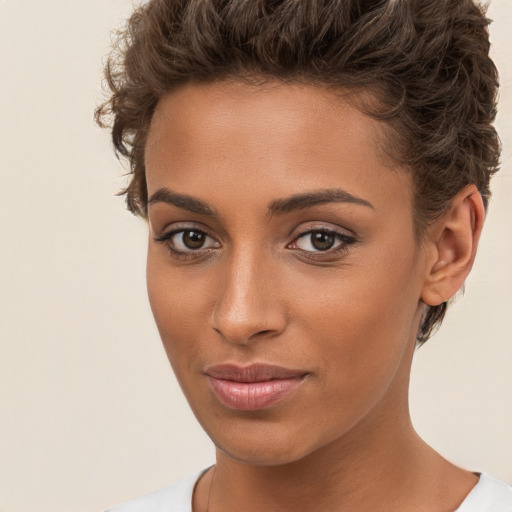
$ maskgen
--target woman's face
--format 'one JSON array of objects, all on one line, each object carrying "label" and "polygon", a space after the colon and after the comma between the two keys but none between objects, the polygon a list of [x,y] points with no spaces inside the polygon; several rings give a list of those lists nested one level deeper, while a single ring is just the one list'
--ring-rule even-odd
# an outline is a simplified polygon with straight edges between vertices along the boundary
[{"label": "woman's face", "polygon": [[421,298],[426,266],[425,253],[415,241],[412,211],[413,193],[409,174],[389,166],[380,154],[377,141],[386,144],[379,125],[328,91],[306,86],[269,84],[261,87],[225,82],[188,85],[164,97],[158,104],[149,133],[146,156],[149,203],[149,237],[147,275],[150,302],[168,357],[193,411],[218,448],[235,459],[251,463],[274,465],[298,460],[315,452],[398,423],[407,413],[407,388],[411,356],[422,310]]}]

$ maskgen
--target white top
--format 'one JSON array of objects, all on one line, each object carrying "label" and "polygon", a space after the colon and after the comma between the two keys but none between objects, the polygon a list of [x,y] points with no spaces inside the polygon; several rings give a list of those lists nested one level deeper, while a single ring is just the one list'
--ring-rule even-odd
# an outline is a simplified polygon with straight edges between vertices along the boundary
[{"label": "white top", "polygon": [[[191,476],[172,485],[160,490],[121,504],[107,510],[104,512],[192,512],[192,496],[195,484],[206,470]],[[512,487],[505,483],[482,472],[478,483],[455,512],[512,512]]]}]

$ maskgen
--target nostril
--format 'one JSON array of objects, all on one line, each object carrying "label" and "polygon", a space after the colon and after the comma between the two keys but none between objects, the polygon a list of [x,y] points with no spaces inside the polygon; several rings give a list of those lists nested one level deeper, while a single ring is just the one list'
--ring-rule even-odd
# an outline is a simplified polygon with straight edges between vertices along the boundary
[{"label": "nostril", "polygon": [[261,335],[261,336],[268,335],[272,333],[272,330],[263,330],[254,334],[253,337]]},{"label": "nostril", "polygon": [[224,340],[231,343],[242,344],[247,344],[263,338],[268,338],[276,336],[281,331],[278,329],[262,329],[262,330],[242,328],[237,329],[232,327],[221,328],[213,326],[214,331]]}]

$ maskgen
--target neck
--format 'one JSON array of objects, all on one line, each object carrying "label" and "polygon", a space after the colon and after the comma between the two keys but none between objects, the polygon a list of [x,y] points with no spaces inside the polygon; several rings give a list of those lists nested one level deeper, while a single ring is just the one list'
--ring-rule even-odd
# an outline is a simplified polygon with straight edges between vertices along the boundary
[{"label": "neck", "polygon": [[[398,447],[395,439],[391,439],[393,432],[386,434],[386,442],[377,447],[371,439],[366,439],[363,445],[354,444],[348,439],[338,440],[298,461],[278,466],[255,466],[239,462],[221,452],[217,452],[217,465],[214,488],[211,497],[210,512],[221,510],[227,512],[243,510],[247,512],[266,510],[294,511],[298,510],[323,511],[357,510],[362,512],[361,503],[370,494],[375,495],[375,485],[379,485],[384,489],[395,488],[396,481],[404,477],[404,468],[411,465],[411,450],[414,443],[408,440],[406,447],[403,438]],[[373,509],[375,509],[375,499],[371,498]]]}]

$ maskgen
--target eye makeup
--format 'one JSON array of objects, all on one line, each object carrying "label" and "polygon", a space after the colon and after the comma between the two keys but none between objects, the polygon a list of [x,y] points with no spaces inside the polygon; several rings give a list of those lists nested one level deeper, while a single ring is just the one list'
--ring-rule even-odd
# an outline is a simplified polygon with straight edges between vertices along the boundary
[{"label": "eye makeup", "polygon": [[[290,243],[286,244],[285,248],[299,253],[305,258],[309,258],[315,261],[327,260],[331,261],[340,256],[348,250],[349,246],[357,242],[355,237],[326,226],[310,226],[298,232]],[[169,230],[155,237],[154,241],[165,245],[172,257],[179,259],[202,259],[223,246],[205,230],[190,224],[177,227]]]}]

